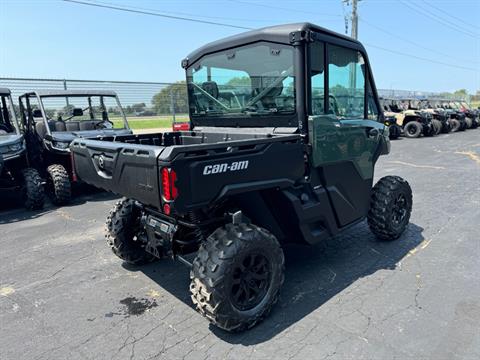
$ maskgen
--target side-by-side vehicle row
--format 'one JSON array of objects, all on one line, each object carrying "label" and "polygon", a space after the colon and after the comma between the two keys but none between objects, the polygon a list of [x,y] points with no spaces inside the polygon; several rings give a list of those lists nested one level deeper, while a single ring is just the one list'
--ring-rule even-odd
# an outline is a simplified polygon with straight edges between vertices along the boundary
[{"label": "side-by-side vehicle row", "polygon": [[470,129],[477,129],[480,125],[480,110],[471,109],[467,103],[463,101],[442,100],[432,99],[410,99],[382,98],[381,101],[386,123],[390,129],[390,138],[395,139],[402,135],[411,138],[417,138],[421,136],[432,136],[444,133],[463,131]]},{"label": "side-by-side vehicle row", "polygon": [[49,196],[54,204],[61,205],[69,202],[72,194],[72,185],[79,181],[73,170],[69,146],[72,140],[79,137],[89,137],[127,135],[133,134],[116,93],[112,91],[53,90],[32,91],[19,96],[18,108],[14,105],[10,91],[6,89],[0,89],[0,189],[9,190],[19,188],[27,209],[37,209],[43,206],[45,193]]}]

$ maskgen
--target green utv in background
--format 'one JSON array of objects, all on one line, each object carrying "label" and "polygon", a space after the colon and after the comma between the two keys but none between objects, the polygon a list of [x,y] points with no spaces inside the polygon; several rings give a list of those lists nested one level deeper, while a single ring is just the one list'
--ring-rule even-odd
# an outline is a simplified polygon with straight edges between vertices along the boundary
[{"label": "green utv in background", "polygon": [[[228,331],[240,331],[250,328],[264,319],[277,301],[284,278],[284,257],[282,245],[288,242],[317,244],[366,218],[373,233],[381,240],[394,240],[401,236],[408,224],[412,207],[412,192],[408,183],[398,176],[386,176],[373,187],[374,167],[380,155],[389,153],[390,143],[366,51],[360,42],[309,23],[269,27],[240,34],[207,45],[190,54],[181,64],[186,70],[190,119],[190,131],[108,137],[101,139],[75,139],[71,144],[76,172],[83,181],[127,197],[113,208],[107,220],[106,241],[117,256],[130,264],[141,264],[167,256],[174,257],[191,266],[191,297],[199,312],[217,326]],[[187,253],[195,255],[192,264],[186,257]]]},{"label": "green utv in background", "polygon": [[[46,178],[46,192],[54,204],[63,205],[70,202],[72,194],[72,184],[77,183],[77,177],[72,170],[72,166],[69,146],[71,141],[78,137],[95,137],[100,136],[113,137],[117,135],[132,134],[117,95],[112,91],[82,90],[42,90],[28,92],[19,97],[19,102],[22,125],[24,130],[30,159],[42,176]],[[116,129],[109,117],[109,112],[114,111],[123,119],[123,126]]]},{"label": "green utv in background", "polygon": [[25,142],[24,138],[20,130],[11,96],[10,90],[5,88],[0,88],[0,192],[15,192],[20,191],[25,207],[30,210],[41,209],[44,204],[44,193],[43,182],[38,172],[33,168],[29,166]]}]

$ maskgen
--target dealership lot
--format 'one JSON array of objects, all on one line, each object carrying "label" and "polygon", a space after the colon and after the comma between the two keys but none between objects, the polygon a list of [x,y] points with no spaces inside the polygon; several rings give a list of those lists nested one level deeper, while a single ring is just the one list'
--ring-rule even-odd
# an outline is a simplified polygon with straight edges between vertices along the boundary
[{"label": "dealership lot", "polygon": [[279,302],[270,317],[258,326],[243,334],[229,334],[214,328],[192,308],[188,288],[188,269],[181,263],[165,260],[139,268],[129,268],[113,255],[103,240],[103,222],[116,197],[109,194],[84,190],[73,205],[59,208],[51,206],[40,212],[28,212],[10,203],[0,205],[0,359],[89,359],[212,358],[253,359],[393,358],[472,359],[480,357],[480,245],[477,225],[480,219],[480,129],[416,140],[403,139],[392,142],[392,155],[380,158],[376,177],[392,174],[402,176],[410,182],[414,192],[414,209],[408,231],[398,241],[389,243],[377,242],[364,222],[328,242],[325,247],[289,246],[286,250],[286,279]]}]

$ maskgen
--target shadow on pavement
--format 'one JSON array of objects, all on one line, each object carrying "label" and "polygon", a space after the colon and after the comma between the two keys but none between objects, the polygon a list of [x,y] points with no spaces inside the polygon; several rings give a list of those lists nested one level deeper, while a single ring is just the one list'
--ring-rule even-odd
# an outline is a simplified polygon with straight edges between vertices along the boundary
[{"label": "shadow on pavement", "polygon": [[[210,325],[212,332],[224,341],[234,344],[252,345],[267,341],[306,316],[359,279],[370,275],[380,270],[394,270],[398,262],[423,241],[422,227],[411,223],[400,239],[390,242],[379,242],[370,231],[365,221],[328,240],[326,246],[312,246],[288,245],[284,247],[286,259],[286,276],[279,300],[269,316],[260,324],[247,332],[236,334],[228,333]],[[189,271],[187,267],[169,260],[163,260],[138,268],[124,267],[131,271],[141,271],[159,285],[194,310],[190,300],[189,285]]]},{"label": "shadow on pavement", "polygon": [[[58,209],[59,207],[51,203],[47,197],[46,199],[44,208],[40,210],[30,211],[25,209],[19,196],[15,193],[2,193],[0,204],[0,225],[17,222],[25,220],[38,218],[45,214],[49,213]],[[61,208],[67,208],[72,207],[89,202],[113,200],[114,199],[119,198],[119,196],[106,192],[85,184],[78,185],[73,188],[72,200],[69,204],[61,206]]]}]

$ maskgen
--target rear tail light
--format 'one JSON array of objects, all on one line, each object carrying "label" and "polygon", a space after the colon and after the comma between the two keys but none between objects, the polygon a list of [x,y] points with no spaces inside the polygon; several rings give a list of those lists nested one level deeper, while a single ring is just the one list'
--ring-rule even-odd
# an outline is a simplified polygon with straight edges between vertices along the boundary
[{"label": "rear tail light", "polygon": [[175,122],[172,125],[173,132],[174,131],[189,131],[190,129],[190,124],[187,122],[183,122],[179,123]]},{"label": "rear tail light", "polygon": [[177,178],[176,173],[173,169],[168,168],[164,167],[161,171],[161,180],[162,192],[164,200],[168,202],[175,200],[178,195],[178,191],[175,184]]}]

